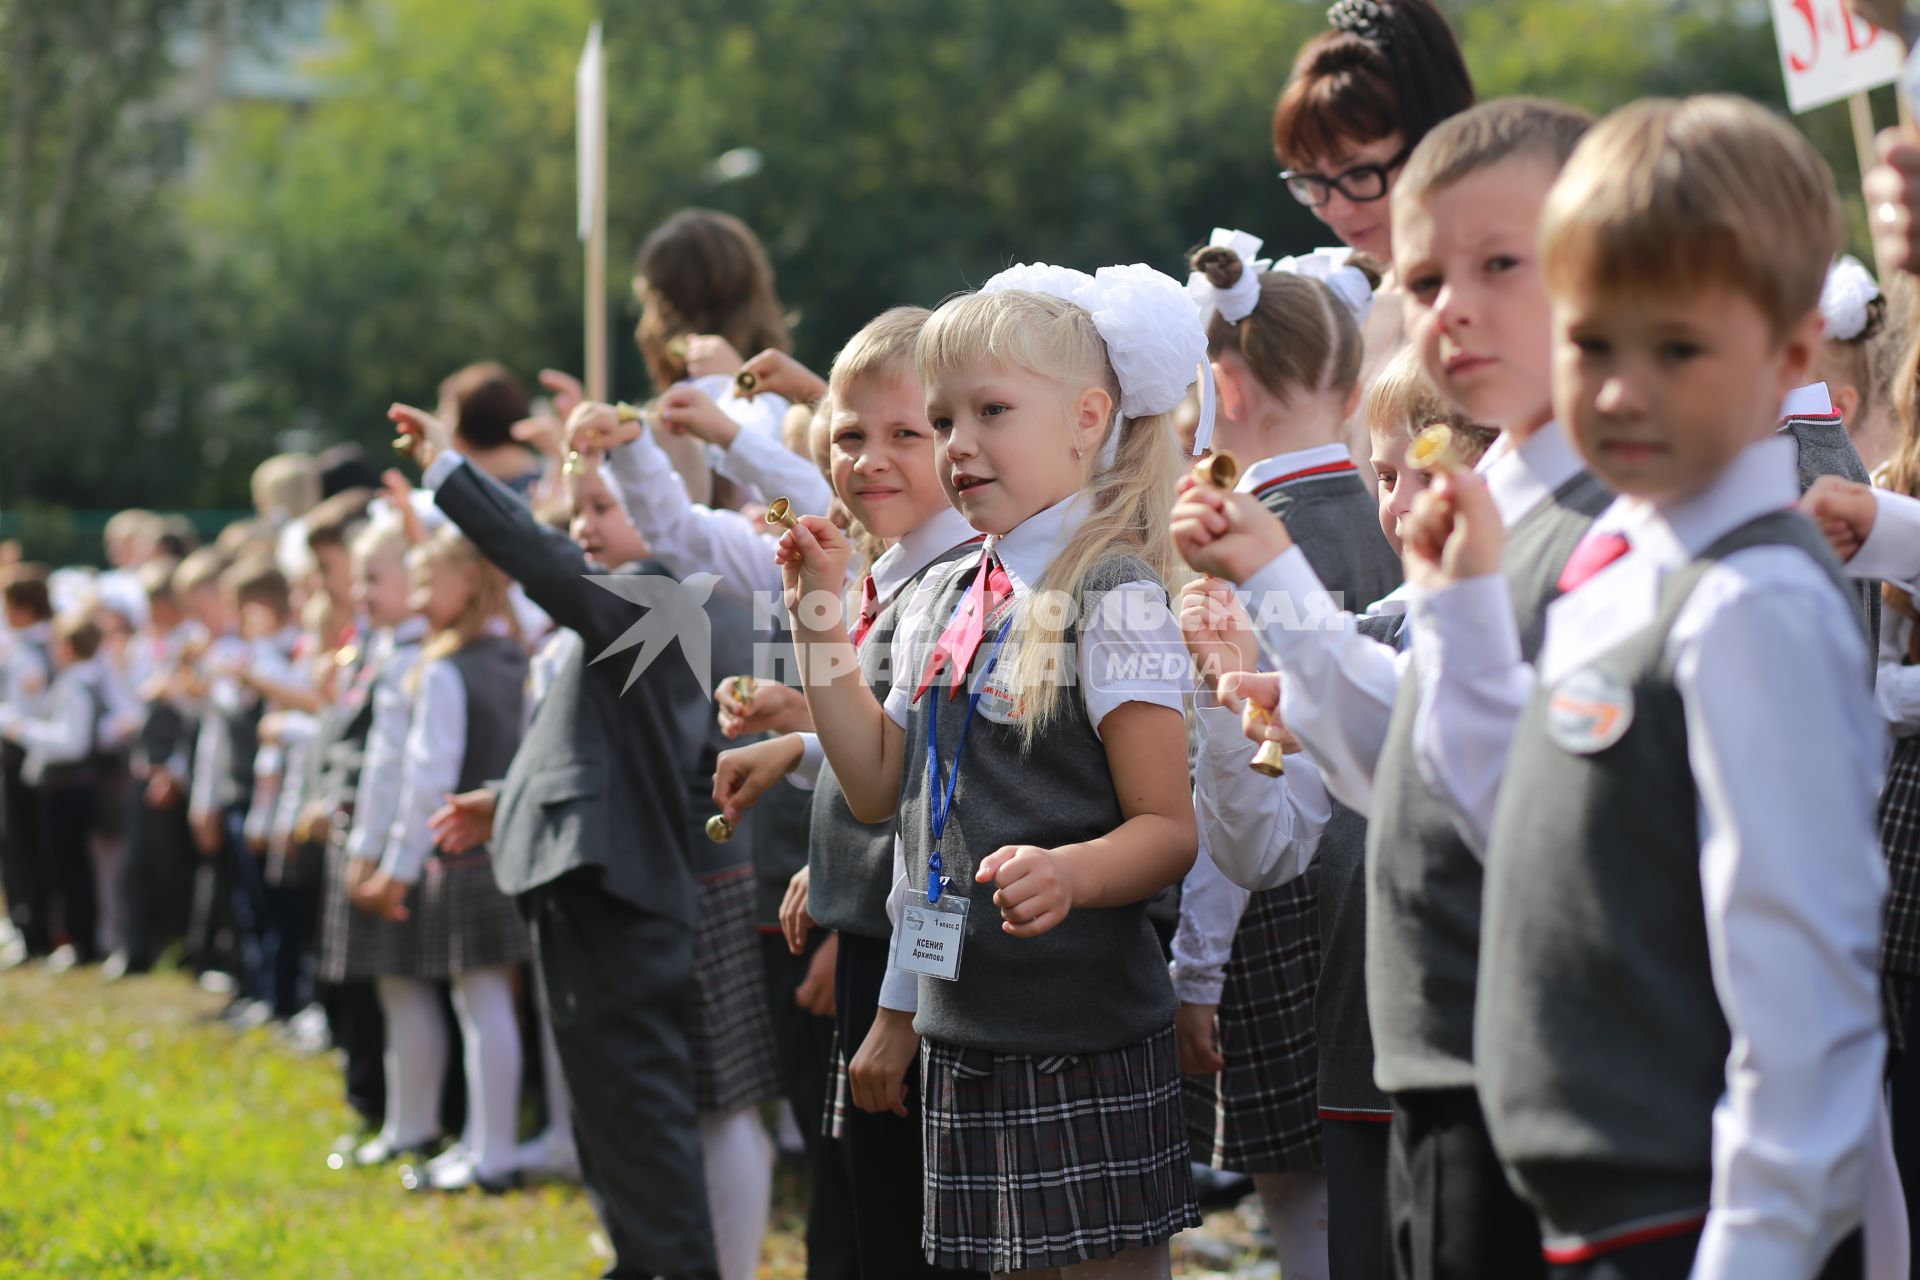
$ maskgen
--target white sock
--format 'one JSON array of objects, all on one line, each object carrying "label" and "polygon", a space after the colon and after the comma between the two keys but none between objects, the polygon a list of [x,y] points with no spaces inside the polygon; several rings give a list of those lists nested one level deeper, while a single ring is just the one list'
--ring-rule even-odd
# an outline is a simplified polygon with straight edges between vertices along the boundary
[{"label": "white sock", "polygon": [[383,1055],[386,1101],[381,1137],[392,1146],[409,1146],[429,1140],[439,1132],[441,1096],[448,1049],[444,1020],[432,985],[410,978],[381,976],[374,981],[385,1019],[385,1050]]},{"label": "white sock", "polygon": [[721,1280],[752,1280],[757,1275],[762,1244],[770,1212],[774,1150],[772,1142],[754,1107],[749,1106],[726,1112],[701,1112],[698,1118],[711,1218]]},{"label": "white sock", "polygon": [[1325,1176],[1322,1172],[1287,1172],[1253,1174],[1254,1186],[1262,1204],[1283,1276],[1288,1280],[1326,1280],[1329,1274],[1327,1188]]},{"label": "white sock", "polygon": [[570,1096],[557,1047],[543,975],[536,960],[534,974],[543,1072],[546,1090],[548,1119],[543,1139],[546,1160],[551,1165],[577,1165],[578,1159],[571,1119]]},{"label": "white sock", "polygon": [[510,967],[498,966],[461,973],[453,978],[452,999],[464,1042],[464,1064],[468,1094],[468,1118],[463,1143],[477,1175],[500,1176],[516,1167],[518,1110],[522,1068],[520,1031],[515,1012]]}]

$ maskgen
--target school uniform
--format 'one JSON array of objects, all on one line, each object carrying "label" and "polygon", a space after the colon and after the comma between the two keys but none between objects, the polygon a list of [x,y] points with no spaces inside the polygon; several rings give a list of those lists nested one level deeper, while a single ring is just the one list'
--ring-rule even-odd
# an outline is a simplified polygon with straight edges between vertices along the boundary
[{"label": "school uniform", "polygon": [[[1368,816],[1366,986],[1375,1057],[1374,1079],[1392,1101],[1389,1195],[1395,1274],[1412,1279],[1538,1274],[1542,1269],[1533,1217],[1506,1184],[1491,1150],[1474,1094],[1471,1035],[1481,879],[1480,860],[1463,838],[1452,796],[1415,761],[1423,686],[1416,614],[1410,646],[1401,652],[1339,621],[1303,554],[1295,547],[1249,578],[1244,589],[1252,602],[1290,601],[1286,616],[1260,627],[1262,637],[1290,676],[1283,686],[1282,717],[1314,756],[1335,798]],[[1543,611],[1566,559],[1607,496],[1587,474],[1560,425],[1551,423],[1518,445],[1503,436],[1479,463],[1508,534],[1502,570],[1513,579],[1518,622],[1527,646],[1538,645]]]},{"label": "school uniform", "polygon": [[[693,684],[685,663],[669,652],[628,684],[626,663],[586,661],[619,639],[635,622],[636,606],[586,579],[593,570],[563,533],[540,525],[511,494],[451,452],[434,462],[423,478],[439,509],[561,626],[578,633],[583,643],[569,647],[498,790],[492,846],[494,875],[528,920],[574,1112],[582,1171],[615,1255],[609,1274],[712,1280],[717,1277],[694,1099],[689,1030],[693,988],[694,899],[687,790],[674,764],[695,750],[682,736],[668,696],[676,683]],[[648,563],[628,572],[656,572]]]},{"label": "school uniform", "polygon": [[444,657],[425,661],[420,669],[405,749],[405,779],[378,868],[390,877],[415,886],[408,896],[409,926],[380,936],[392,949],[372,959],[376,974],[432,981],[448,979],[468,971],[521,964],[531,954],[525,927],[509,898],[497,887],[486,846],[451,855],[437,849],[427,821],[446,795],[472,791],[505,774],[521,737],[527,656],[518,639],[487,632]]},{"label": "school uniform", "polygon": [[[131,804],[131,828],[123,881],[123,897],[127,905],[126,953],[129,971],[146,971],[171,943],[188,934],[195,861],[183,793],[190,776],[190,753],[194,728],[192,708],[173,698],[145,700],[131,746],[136,793]],[[136,689],[144,688],[149,680],[171,676],[201,633],[193,624],[183,623],[166,634],[146,633],[139,638],[132,673]],[[146,784],[162,769],[170,772],[183,796],[165,808],[152,806],[145,799]]]},{"label": "school uniform", "polygon": [[[1858,1228],[1876,1275],[1905,1274],[1905,1236],[1878,1089],[1885,1048],[1875,972],[1884,876],[1870,823],[1882,752],[1861,678],[1867,655],[1845,610],[1846,582],[1818,530],[1789,508],[1797,496],[1788,446],[1768,440],[1750,447],[1697,496],[1658,505],[1621,498],[1601,516],[1565,579],[1569,594],[1552,606],[1492,823],[1474,1035],[1479,1093],[1502,1165],[1539,1216],[1546,1258],[1565,1276],[1716,1277],[1861,1274]],[[1527,674],[1499,579],[1478,579],[1452,586],[1426,602],[1440,676],[1485,683],[1498,667]]]},{"label": "school uniform", "polygon": [[[984,635],[969,672],[979,700],[949,695],[953,677],[943,664],[932,687],[898,678],[884,706],[906,735],[898,821],[904,868],[893,899],[906,931],[927,916],[933,794],[928,763],[932,739],[954,795],[940,847],[946,894],[968,901],[958,981],[918,977],[895,966],[881,994],[882,1008],[918,1008],[925,1137],[925,1253],[933,1265],[1003,1272],[1063,1265],[1163,1242],[1200,1220],[1193,1196],[1172,1024],[1176,1004],[1160,944],[1141,904],[1074,910],[1058,927],[1037,938],[1014,939],[1000,930],[993,886],[973,883],[975,863],[1005,844],[1053,847],[1102,836],[1123,822],[1097,729],[1106,712],[1131,700],[1182,708],[1189,666],[1163,587],[1139,560],[1113,554],[1096,563],[1075,591],[1081,610],[1067,635],[1079,689],[1028,750],[1021,744],[1020,706],[1007,684],[1011,650],[985,675],[996,633],[1086,517],[1090,501],[1079,493],[987,543],[982,555],[928,576],[915,597],[928,607],[893,637],[895,670],[927,673],[945,623],[971,592],[988,555],[1007,596],[983,618]],[[963,756],[956,746],[971,718]]]},{"label": "school uniform", "polygon": [[[841,786],[814,735],[807,735],[802,765],[789,780],[814,791],[809,842],[809,913],[821,929],[838,935],[835,1030],[823,1131],[846,1140],[859,1264],[863,1276],[926,1277],[955,1274],[930,1267],[922,1251],[922,1170],[918,1071],[910,1068],[907,1082],[909,1116],[867,1113],[851,1106],[847,1066],[872,1028],[887,967],[891,926],[885,909],[894,867],[896,822],[861,823],[849,812]],[[955,509],[944,508],[878,557],[861,584],[859,610],[850,628],[867,685],[883,702],[896,681],[888,660],[903,612],[924,576],[953,561],[977,556],[981,538]]]},{"label": "school uniform", "polygon": [[[1280,884],[1250,894],[1195,892],[1209,877],[1205,862],[1197,861],[1182,894],[1182,934],[1176,934],[1176,965],[1181,960],[1180,938],[1206,934],[1230,938],[1230,950],[1218,984],[1195,982],[1194,964],[1182,965],[1184,997],[1216,1005],[1224,1070],[1213,1076],[1188,1076],[1184,1084],[1190,1137],[1196,1159],[1216,1168],[1254,1174],[1322,1168],[1315,1001],[1322,974],[1323,921],[1317,863]],[[1243,473],[1236,490],[1254,495],[1284,524],[1326,590],[1348,606],[1382,598],[1401,584],[1400,562],[1380,531],[1377,508],[1344,444],[1334,444],[1264,459]],[[1345,809],[1334,835],[1347,852],[1364,849],[1364,821]]]},{"label": "school uniform", "polygon": [[[1778,433],[1794,440],[1799,492],[1804,493],[1821,476],[1830,475],[1861,484],[1869,483],[1869,474],[1857,452],[1841,415],[1834,407],[1826,383],[1814,383],[1792,390],[1783,402]],[[1877,582],[1853,579],[1846,585],[1870,641],[1879,637],[1881,599]]]},{"label": "school uniform", "polygon": [[7,707],[0,715],[0,735],[23,747],[22,779],[37,799],[38,870],[48,890],[54,917],[81,964],[101,959],[97,890],[89,844],[98,797],[99,762],[108,711],[102,685],[105,673],[99,659],[86,659],[62,669],[53,678],[42,717],[26,717]]},{"label": "school uniform", "polygon": [[[0,888],[6,900],[9,918],[31,956],[44,956],[53,949],[51,929],[51,890],[42,873],[38,826],[39,800],[24,775],[26,751],[22,744],[9,740],[0,742]],[[0,704],[13,714],[30,718],[43,714],[52,681],[51,623],[39,622],[12,634],[4,665],[4,684],[0,686]]]}]

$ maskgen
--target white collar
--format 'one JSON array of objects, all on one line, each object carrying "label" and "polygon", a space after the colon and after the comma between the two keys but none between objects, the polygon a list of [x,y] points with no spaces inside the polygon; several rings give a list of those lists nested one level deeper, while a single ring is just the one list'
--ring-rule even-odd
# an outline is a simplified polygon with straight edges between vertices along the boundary
[{"label": "white collar", "polygon": [[1051,507],[1035,514],[1006,534],[987,536],[986,545],[1005,569],[1016,597],[1032,591],[1052,561],[1065,547],[1091,513],[1092,500],[1084,491],[1079,491]]},{"label": "white collar", "polygon": [[32,624],[17,633],[21,640],[38,644],[44,645],[50,642],[52,637],[52,625],[50,621],[41,621]]},{"label": "white collar", "polygon": [[1504,525],[1510,528],[1586,468],[1584,462],[1574,450],[1564,427],[1556,419],[1543,426],[1522,444],[1504,431],[1489,449],[1476,470],[1485,478]]},{"label": "white collar", "polygon": [[1724,535],[1762,515],[1793,506],[1799,494],[1795,444],[1790,438],[1771,436],[1745,448],[1716,480],[1694,495],[1662,504],[1625,496],[1616,499],[1595,522],[1594,531],[1625,534],[1637,560],[1652,559],[1660,568],[1672,568],[1693,559]]},{"label": "white collar", "polygon": [[1283,453],[1256,462],[1245,471],[1236,486],[1236,492],[1246,493],[1274,478],[1313,468],[1342,462],[1351,463],[1352,455],[1348,446],[1341,441]]},{"label": "white collar", "polygon": [[1792,389],[1783,400],[1779,416],[1782,420],[1799,417],[1821,417],[1832,416],[1835,412],[1827,383],[1816,382]]},{"label": "white collar", "polygon": [[429,630],[429,624],[423,616],[417,614],[408,617],[390,629],[393,642],[396,646],[404,646],[423,642]]},{"label": "white collar", "polygon": [[869,571],[878,601],[883,603],[892,599],[917,574],[954,547],[981,537],[957,509],[949,504],[901,537],[874,561]]},{"label": "white collar", "polygon": [[1415,593],[1413,584],[1404,582],[1391,592],[1366,607],[1365,616],[1392,616],[1408,613]]}]

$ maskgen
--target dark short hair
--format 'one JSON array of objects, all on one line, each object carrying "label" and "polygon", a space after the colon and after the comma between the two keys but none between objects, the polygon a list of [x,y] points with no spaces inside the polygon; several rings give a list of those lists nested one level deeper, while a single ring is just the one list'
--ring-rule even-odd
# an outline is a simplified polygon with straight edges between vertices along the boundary
[{"label": "dark short hair", "polygon": [[510,370],[497,362],[482,362],[463,367],[443,381],[439,389],[442,402],[451,401],[454,406],[451,427],[457,437],[476,448],[493,448],[512,442],[511,428],[530,414],[530,403],[525,386]]},{"label": "dark short hair", "polygon": [[1369,0],[1364,5],[1336,4],[1328,14],[1335,27],[1302,46],[1275,109],[1272,126],[1276,153],[1284,165],[1301,166],[1399,133],[1408,148],[1416,146],[1437,123],[1474,105],[1473,84],[1453,32],[1431,0]]},{"label": "dark short hair", "polygon": [[52,617],[51,599],[48,583],[48,571],[39,564],[24,563],[13,566],[7,573],[0,591],[7,606],[24,611],[40,622]]}]

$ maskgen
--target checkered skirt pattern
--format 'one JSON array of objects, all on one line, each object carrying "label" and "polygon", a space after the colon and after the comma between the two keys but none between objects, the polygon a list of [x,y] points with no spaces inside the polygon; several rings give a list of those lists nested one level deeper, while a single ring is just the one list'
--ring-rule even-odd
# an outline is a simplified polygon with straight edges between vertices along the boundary
[{"label": "checkered skirt pattern", "polygon": [[1920,736],[1910,736],[1896,741],[1879,806],[1880,835],[1889,873],[1889,890],[1885,904],[1882,967],[1884,972],[1920,979]]},{"label": "checkered skirt pattern", "polygon": [[779,1095],[772,1026],[765,994],[765,975],[756,923],[756,883],[751,865],[701,879],[697,891],[694,954],[696,993],[691,1035],[696,1107],[701,1112],[729,1111]]},{"label": "checkered skirt pattern", "polygon": [[1191,1177],[1172,1027],[1144,1041],[1106,1052],[1040,1057],[965,1048],[928,1040],[921,1051],[926,1200],[923,1242],[928,1260],[937,1267],[1001,1273],[1069,1265],[1159,1243],[1200,1222]]},{"label": "checkered skirt pattern", "polygon": [[[352,907],[345,897],[343,855],[337,868],[329,862],[329,880],[323,912],[323,977],[337,972],[342,978],[395,976],[435,982],[478,969],[521,964],[532,954],[527,929],[511,899],[497,888],[488,856],[482,850],[451,857],[433,855],[405,901],[412,918],[398,923],[374,918]],[[340,961],[330,971],[326,958]]]},{"label": "checkered skirt pattern", "polygon": [[1282,887],[1253,893],[1235,936],[1218,1011],[1219,1038],[1225,1070],[1213,1076],[1185,1076],[1183,1098],[1194,1160],[1213,1168],[1249,1174],[1315,1170],[1322,1167],[1320,1122],[1318,1115],[1318,1057],[1314,1026],[1314,999],[1319,973],[1318,867]]},{"label": "checkered skirt pattern", "polygon": [[848,1111],[851,1107],[851,1095],[849,1065],[850,1054],[844,1053],[838,1026],[836,1026],[831,1047],[824,1105],[820,1131],[823,1136],[835,1139],[845,1139],[845,1124]]}]

